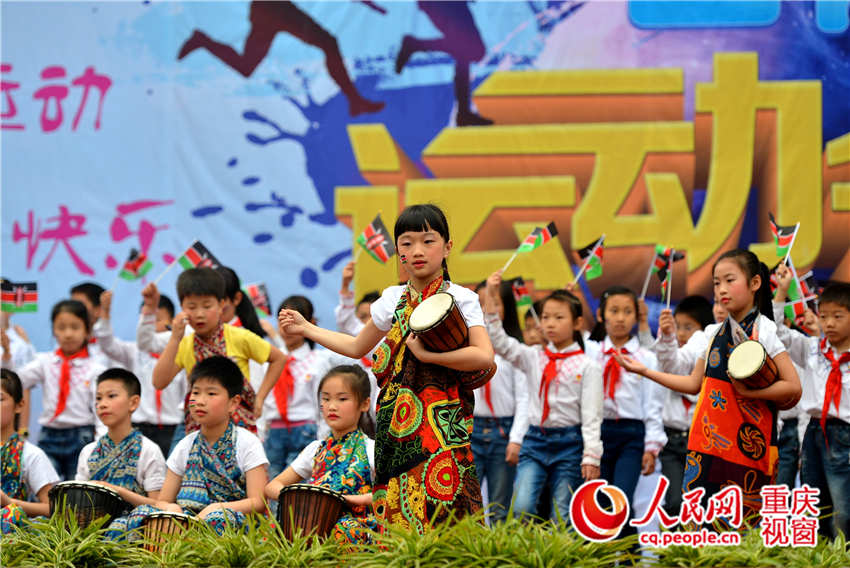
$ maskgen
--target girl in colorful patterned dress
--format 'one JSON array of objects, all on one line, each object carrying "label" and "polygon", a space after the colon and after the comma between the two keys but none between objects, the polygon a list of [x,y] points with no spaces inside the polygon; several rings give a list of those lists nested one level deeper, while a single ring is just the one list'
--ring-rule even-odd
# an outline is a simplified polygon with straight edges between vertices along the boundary
[{"label": "girl in colorful patterned dress", "polygon": [[[452,247],[446,217],[437,206],[430,205],[411,205],[399,216],[394,229],[395,245],[409,278],[407,284],[389,287],[371,307],[371,317],[357,337],[322,329],[310,323],[294,310],[281,310],[279,317],[280,326],[288,333],[299,333],[336,352],[355,359],[363,357],[383,338],[383,343],[374,351],[373,371],[381,388],[377,411],[374,504],[377,517],[421,534],[429,530],[434,523],[465,515],[481,508],[481,496],[470,444],[474,399],[472,390],[485,382],[493,374],[494,354],[484,323],[477,293],[450,282],[445,260]],[[428,351],[420,338],[410,333],[409,321],[413,308],[439,291],[452,295],[469,328],[469,346],[442,353]]]},{"label": "girl in colorful patterned dress", "polygon": [[17,433],[19,416],[23,406],[23,390],[19,377],[13,372],[3,368],[0,383],[0,438],[2,438],[2,448],[0,452],[2,467],[2,490],[0,490],[0,522],[3,534],[10,532],[27,516],[47,515],[49,511],[48,494],[50,489],[59,479],[46,454],[38,447],[28,442]]},{"label": "girl in colorful patterned dress", "polygon": [[[682,491],[686,492],[702,487],[710,497],[730,485],[738,486],[743,493],[744,519],[752,520],[759,512],[761,503],[760,488],[774,482],[778,457],[777,406],[800,398],[801,392],[800,382],[789,356],[777,336],[772,309],[768,269],[752,252],[735,249],[722,254],[713,267],[714,290],[715,298],[730,314],[725,322],[708,326],[705,331],[706,343],[701,351],[706,354],[697,360],[690,375],[681,376],[650,369],[632,357],[615,353],[616,358],[628,371],[640,374],[676,391],[689,394],[699,394],[688,442],[688,451]],[[751,338],[762,344],[778,368],[778,380],[764,389],[749,389],[739,381],[731,380],[727,372],[730,352],[737,342]]]},{"label": "girl in colorful patterned dress", "polygon": [[342,517],[335,526],[333,536],[340,543],[370,542],[369,534],[365,529],[376,530],[377,523],[372,511],[372,488],[374,465],[374,427],[369,414],[371,385],[368,375],[361,367],[354,365],[345,365],[333,368],[320,381],[318,387],[320,412],[331,430],[330,436],[323,440],[310,443],[286,469],[266,486],[265,493],[267,498],[276,500],[284,486],[305,481],[309,484],[325,487],[343,494],[351,510]]}]

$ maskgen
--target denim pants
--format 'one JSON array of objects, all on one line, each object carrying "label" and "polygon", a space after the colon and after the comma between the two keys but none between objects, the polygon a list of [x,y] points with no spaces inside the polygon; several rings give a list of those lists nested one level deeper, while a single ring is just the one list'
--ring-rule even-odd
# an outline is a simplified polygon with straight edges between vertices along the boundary
[{"label": "denim pants", "polygon": [[779,434],[778,445],[778,454],[779,454],[776,484],[784,484],[791,488],[795,487],[796,478],[799,462],[800,451],[798,434],[797,430],[798,426],[798,418],[791,418],[783,421],[783,427]]},{"label": "denim pants", "polygon": [[295,460],[303,448],[316,439],[317,427],[315,423],[310,423],[299,426],[276,428],[269,428],[264,447],[269,463],[269,480],[273,479]]},{"label": "denim pants", "polygon": [[801,482],[820,489],[820,503],[821,515],[834,514],[831,518],[820,520],[820,533],[829,537],[834,537],[838,528],[846,535],[850,535],[850,423],[834,418],[829,418],[825,425],[827,446],[824,439],[824,433],[820,426],[819,419],[813,417],[806,430],[802,452]]},{"label": "denim pants", "polygon": [[[642,460],[644,449],[645,424],[642,420],[630,419],[604,419],[601,428],[601,436],[603,444],[603,454],[601,462],[601,477],[624,492],[630,504],[630,519],[634,514],[634,493],[641,474]],[[636,533],[636,529],[627,523],[620,531],[620,537],[628,536]]]},{"label": "denim pants", "polygon": [[69,428],[61,428],[42,427],[38,445],[47,455],[59,476],[65,480],[74,480],[76,474],[78,458],[80,453],[84,446],[94,441],[94,427],[89,425]]},{"label": "denim pants", "polygon": [[509,464],[505,461],[506,448],[509,442],[509,433],[513,423],[513,417],[490,418],[486,417],[473,417],[473,432],[471,436],[471,445],[478,479],[483,482],[486,478],[488,499],[490,506],[489,510],[493,515],[494,521],[501,521],[505,519],[511,503],[516,467]]},{"label": "denim pants", "polygon": [[572,494],[582,484],[581,471],[581,464],[583,453],[583,442],[580,425],[565,427],[544,429],[537,426],[530,426],[523,441],[516,473],[514,488],[514,516],[536,515],[539,496],[545,484],[549,486],[552,498],[552,508],[550,516],[555,521],[559,516],[565,519],[569,519],[569,506]]},{"label": "denim pants", "polygon": [[668,478],[669,482],[665,497],[664,509],[670,516],[679,516],[682,500],[682,490],[683,478],[686,461],[689,430],[681,430],[665,427],[665,432],[668,439],[667,443],[659,455],[661,460],[662,474]]}]

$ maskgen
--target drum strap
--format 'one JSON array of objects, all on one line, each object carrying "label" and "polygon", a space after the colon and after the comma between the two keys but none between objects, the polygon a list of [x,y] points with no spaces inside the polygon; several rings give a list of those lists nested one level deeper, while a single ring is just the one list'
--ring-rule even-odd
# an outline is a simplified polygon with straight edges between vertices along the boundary
[{"label": "drum strap", "polygon": [[825,424],[827,419],[830,403],[834,401],[834,406],[837,414],[838,412],[842,394],[841,373],[840,366],[845,363],[850,362],[850,351],[843,353],[837,360],[825,338],[822,338],[820,346],[821,350],[825,358],[829,361],[831,368],[825,386],[825,393],[820,422],[821,427],[824,435],[824,439],[828,448],[828,442],[825,429]]},{"label": "drum strap", "polygon": [[88,357],[89,355],[87,347],[82,347],[84,348],[70,356],[66,356],[59,347],[55,352],[61,359],[61,366],[60,370],[58,399],[56,409],[50,421],[55,420],[65,409],[68,397],[70,393],[71,373],[71,360]]}]

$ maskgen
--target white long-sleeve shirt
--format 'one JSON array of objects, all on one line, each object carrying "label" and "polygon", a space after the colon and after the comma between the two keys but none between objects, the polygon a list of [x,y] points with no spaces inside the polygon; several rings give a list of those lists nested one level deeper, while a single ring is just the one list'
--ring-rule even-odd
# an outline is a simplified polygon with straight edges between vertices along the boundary
[{"label": "white long-sleeve shirt", "polygon": [[[703,330],[697,330],[689,339],[687,343],[680,347],[675,336],[661,333],[650,348],[656,355],[660,371],[680,375],[690,375],[698,359],[704,356],[708,341]],[[667,396],[664,406],[662,420],[665,427],[680,430],[688,430],[692,422],[695,405],[699,395],[682,394],[662,386]]]},{"label": "white long-sleeve shirt", "polygon": [[[538,396],[545,368],[549,360],[541,346],[528,346],[507,335],[497,314],[486,314],[485,321],[495,352],[524,373],[527,379],[528,397],[528,412],[515,418],[514,427],[524,435],[530,424],[548,428],[581,425],[584,450],[582,464],[599,466],[602,454],[601,429],[603,405],[602,376],[601,368],[587,355],[579,354],[556,362],[557,373],[548,390],[549,414],[541,425],[544,399]],[[579,349],[578,343],[574,343],[559,352],[567,352]]]},{"label": "white long-sleeve shirt", "polygon": [[[800,377],[802,388],[802,397],[799,404],[801,411],[818,420],[821,418],[825,395],[826,383],[832,367],[820,347],[821,338],[805,335],[784,325],[782,315],[782,307],[774,305],[774,312],[777,323],[776,335],[786,348],[793,362],[804,369]],[[841,401],[837,412],[833,401],[830,402],[826,417],[836,418],[850,424],[850,362],[845,362],[838,367],[841,373]],[[826,346],[837,361],[841,356],[827,340]]]},{"label": "white long-sleeve shirt", "polygon": [[350,294],[340,294],[340,303],[334,308],[334,313],[338,331],[354,336],[358,335],[365,325],[365,324],[358,319],[356,313],[356,307],[354,303],[354,296],[351,292]]},{"label": "white long-sleeve shirt", "polygon": [[[662,386],[650,380],[621,368],[620,380],[613,399],[606,396],[604,400],[604,419],[631,419],[642,420],[645,424],[645,435],[644,442],[645,450],[657,454],[668,441],[663,428],[662,414],[666,397]],[[651,369],[658,369],[657,359],[649,350],[640,347],[638,337],[633,337],[623,346],[629,354]],[[608,336],[601,342],[589,341],[586,345],[586,353],[604,369],[611,355],[604,354],[614,346]]]},{"label": "white long-sleeve shirt", "polygon": [[[36,355],[36,351],[32,344],[23,339],[15,330],[14,326],[10,326],[6,331],[10,344],[11,367],[18,369],[22,368],[28,363],[35,359]],[[4,355],[4,350],[0,346],[0,356]]]},{"label": "white long-sleeve shirt", "polygon": [[[528,420],[526,415],[528,411],[528,385],[525,371],[515,366],[496,353],[495,358],[497,369],[495,374],[487,384],[473,391],[475,401],[473,417],[490,418],[513,417],[514,421],[509,434],[509,442],[521,444],[527,427]],[[487,402],[485,392],[489,384],[490,398],[493,406],[492,411]]]},{"label": "white long-sleeve shirt", "polygon": [[[153,385],[153,371],[158,359],[155,353],[140,350],[135,342],[124,341],[117,338],[113,334],[110,321],[102,318],[94,324],[93,332],[103,353],[123,367],[133,372],[141,382],[141,400],[139,406],[132,416],[132,422],[137,423],[175,425],[183,422],[184,414],[182,409],[187,387],[187,381],[185,377],[185,371],[181,370],[166,388],[161,391],[161,409],[156,408],[156,390]],[[162,332],[156,335],[167,339],[170,332]]]}]

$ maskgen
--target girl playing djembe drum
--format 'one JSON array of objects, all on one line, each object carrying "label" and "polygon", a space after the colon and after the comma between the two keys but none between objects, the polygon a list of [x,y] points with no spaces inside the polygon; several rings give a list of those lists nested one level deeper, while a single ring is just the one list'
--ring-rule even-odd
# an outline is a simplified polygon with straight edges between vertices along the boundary
[{"label": "girl playing djembe drum", "polygon": [[[735,249],[722,254],[713,267],[714,291],[716,299],[728,310],[729,318],[722,323],[708,326],[704,332],[708,343],[703,351],[707,355],[697,360],[690,376],[675,375],[649,369],[631,357],[618,355],[617,359],[629,371],[640,374],[681,393],[700,394],[690,432],[682,492],[703,487],[708,498],[731,484],[742,489],[744,521],[757,525],[761,501],[760,488],[774,481],[778,456],[777,408],[800,399],[801,389],[799,378],[784,347],[777,337],[772,315],[771,294],[767,269],[752,252]],[[779,376],[769,387],[749,390],[741,381],[731,379],[728,373],[728,363],[733,346],[748,338],[758,341],[776,364]]]},{"label": "girl playing djembe drum", "polygon": [[[469,433],[472,427],[473,389],[481,385],[492,372],[494,356],[477,296],[474,292],[450,282],[445,260],[452,246],[445,214],[435,205],[413,205],[403,211],[396,222],[394,232],[396,248],[410,278],[406,285],[388,287],[371,307],[371,318],[356,337],[323,329],[309,323],[294,310],[281,310],[279,317],[280,325],[289,333],[299,333],[341,354],[356,359],[363,357],[384,337],[383,343],[375,350],[373,370],[381,389],[377,411],[374,502],[375,511],[379,518],[420,533],[428,532],[433,522],[445,521],[451,513],[456,517],[478,510],[481,505],[480,487],[475,473]],[[468,325],[468,345],[451,351],[435,352],[426,350],[420,337],[410,333],[410,316],[420,303],[439,292],[450,293]]]},{"label": "girl playing djembe drum", "polygon": [[[337,522],[333,532],[334,538],[341,543],[369,542],[369,535],[364,529],[376,530],[378,524],[371,513],[374,452],[374,441],[367,436],[374,436],[374,426],[369,415],[371,386],[368,376],[363,369],[355,365],[346,365],[333,368],[320,381],[318,387],[319,403],[322,416],[332,431],[325,440],[311,442],[287,468],[266,486],[265,494],[268,499],[277,499],[283,487],[306,480],[308,484],[328,488],[343,495],[352,512],[343,515]],[[308,530],[312,527],[301,527]]]}]

